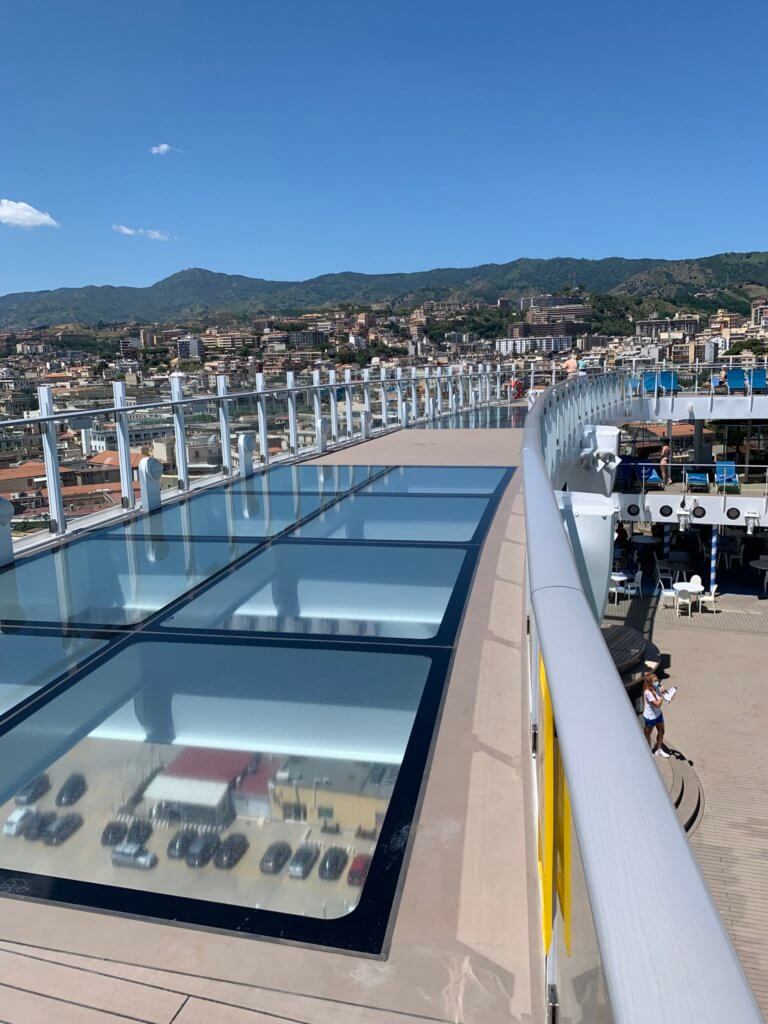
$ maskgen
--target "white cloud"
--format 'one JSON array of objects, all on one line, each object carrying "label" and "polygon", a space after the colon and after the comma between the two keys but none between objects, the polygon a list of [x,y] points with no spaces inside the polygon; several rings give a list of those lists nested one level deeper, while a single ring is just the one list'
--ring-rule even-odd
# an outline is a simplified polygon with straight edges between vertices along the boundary
[{"label": "white cloud", "polygon": [[30,228],[45,226],[56,227],[60,226],[47,212],[43,212],[24,202],[18,202],[3,198],[0,202],[0,223],[15,227]]},{"label": "white cloud", "polygon": [[172,151],[176,147],[172,147],[169,143],[162,143],[152,146],[149,150],[151,154],[156,155],[165,155]]},{"label": "white cloud", "polygon": [[137,235],[146,237],[152,240],[161,241],[165,242],[169,240],[169,233],[155,229],[134,228],[121,224],[113,224],[112,230],[120,234],[128,236],[133,236]]}]

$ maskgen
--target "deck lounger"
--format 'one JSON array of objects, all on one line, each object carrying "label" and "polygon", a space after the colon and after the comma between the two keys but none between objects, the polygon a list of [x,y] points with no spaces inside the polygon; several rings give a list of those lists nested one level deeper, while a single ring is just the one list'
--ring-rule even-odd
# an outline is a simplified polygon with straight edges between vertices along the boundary
[{"label": "deck lounger", "polygon": [[755,369],[751,371],[750,378],[751,391],[764,391],[768,390],[767,374],[766,369]]},{"label": "deck lounger", "polygon": [[630,377],[628,381],[631,390],[633,394],[639,394],[641,389],[641,379],[638,377]]},{"label": "deck lounger", "polygon": [[729,392],[736,391],[746,391],[746,376],[744,371],[740,369],[729,369],[727,372],[727,385]]},{"label": "deck lounger", "polygon": [[657,389],[658,374],[652,371],[648,371],[643,374],[643,390],[645,394],[654,394]]},{"label": "deck lounger", "polygon": [[678,375],[676,371],[663,371],[660,375],[659,384],[660,390],[663,390],[666,394],[678,392]]},{"label": "deck lounger", "polygon": [[653,487],[657,487],[662,490],[664,485],[662,479],[657,470],[654,466],[645,464],[637,468],[641,479],[644,484],[646,489]]},{"label": "deck lounger", "polygon": [[740,493],[740,481],[736,471],[735,462],[720,462],[716,464],[715,475],[715,479],[718,490],[722,488],[725,492]]},{"label": "deck lounger", "polygon": [[694,472],[686,472],[685,475],[688,491],[699,491],[708,492],[710,483],[708,473]]}]

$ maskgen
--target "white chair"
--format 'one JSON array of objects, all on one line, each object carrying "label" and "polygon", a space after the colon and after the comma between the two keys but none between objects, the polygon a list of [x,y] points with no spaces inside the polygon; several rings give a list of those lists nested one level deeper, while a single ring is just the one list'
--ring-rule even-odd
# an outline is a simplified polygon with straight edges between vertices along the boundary
[{"label": "white chair", "polygon": [[665,587],[660,575],[657,570],[656,579],[656,586],[654,589],[654,597],[657,590],[665,608],[668,607],[667,601],[671,600],[674,606],[677,594],[676,596],[676,590]]},{"label": "white chair", "polygon": [[642,570],[638,569],[634,577],[634,579],[627,582],[624,588],[628,597],[641,597],[642,589]]},{"label": "white chair", "polygon": [[733,563],[738,562],[739,566],[743,568],[743,562],[744,544],[740,542],[735,552],[732,552],[727,555],[727,564],[729,569],[733,568]]},{"label": "white chair", "polygon": [[656,570],[658,578],[662,581],[667,582],[670,587],[675,580],[675,573],[671,566],[660,566],[657,558],[656,563]]},{"label": "white chair", "polygon": [[716,601],[717,583],[711,589],[711,591],[700,596],[700,605],[711,609],[713,613],[716,611]]},{"label": "white chair", "polygon": [[609,600],[613,596],[614,603],[618,604],[618,598],[620,589],[617,585],[613,584],[609,588],[608,592]]},{"label": "white chair", "polygon": [[692,602],[690,592],[684,590],[676,591],[676,613],[679,618],[681,612],[681,608],[687,608],[687,613],[690,617],[692,614]]}]

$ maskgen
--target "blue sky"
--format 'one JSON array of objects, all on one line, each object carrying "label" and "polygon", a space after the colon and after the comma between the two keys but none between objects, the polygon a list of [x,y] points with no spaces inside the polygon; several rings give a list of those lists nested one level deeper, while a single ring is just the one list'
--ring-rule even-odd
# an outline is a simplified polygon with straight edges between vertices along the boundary
[{"label": "blue sky", "polygon": [[[89,284],[148,284],[189,265],[267,278],[298,279],[341,270],[384,272],[507,261],[520,256],[681,256],[768,248],[765,40],[768,36],[766,0],[647,0],[643,3],[473,0],[361,2],[357,0],[242,0],[145,0],[119,5],[96,0],[37,0],[4,5],[0,90],[0,292]],[[44,212],[60,226],[15,227],[39,219]],[[149,152],[160,143],[175,147],[162,155]]]}]

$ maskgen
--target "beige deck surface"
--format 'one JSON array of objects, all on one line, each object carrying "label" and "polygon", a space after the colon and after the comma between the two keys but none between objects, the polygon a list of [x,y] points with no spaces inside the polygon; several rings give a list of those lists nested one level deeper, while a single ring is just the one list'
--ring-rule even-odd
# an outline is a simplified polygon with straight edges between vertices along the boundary
[{"label": "beige deck surface", "polygon": [[[676,622],[674,612],[654,612],[648,601],[636,602],[629,620],[639,628],[643,618],[655,644],[670,658],[667,683],[680,687],[675,700],[665,711],[667,741],[691,760],[703,788],[704,816],[690,842],[742,963],[763,1015],[768,1018],[768,722],[766,603],[756,597],[726,596],[722,615],[699,614]],[[760,621],[761,631],[739,626],[743,620]],[[626,601],[621,612],[609,610],[609,622],[628,611]],[[727,628],[734,621],[737,632]]]},{"label": "beige deck surface", "polygon": [[[387,960],[374,960],[4,899],[0,901],[0,1022],[11,1024],[111,1024],[128,1020],[173,1024],[259,1024],[279,1020],[318,1024],[416,1024],[431,1021],[473,1024],[541,1024],[544,990],[531,803],[526,694],[522,654],[524,537],[519,475],[509,487],[486,540],[469,601],[448,686],[443,714]],[[324,457],[338,463],[515,465],[521,432],[516,430],[403,431]]]}]

